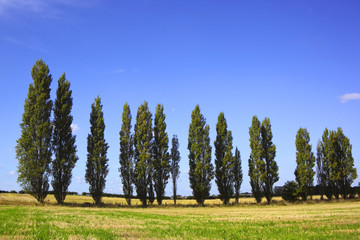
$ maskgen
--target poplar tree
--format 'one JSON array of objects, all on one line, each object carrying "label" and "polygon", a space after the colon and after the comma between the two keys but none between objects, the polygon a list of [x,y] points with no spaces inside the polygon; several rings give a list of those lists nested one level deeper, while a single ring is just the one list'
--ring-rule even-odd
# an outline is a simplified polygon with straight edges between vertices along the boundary
[{"label": "poplar tree", "polygon": [[300,128],[297,133],[296,138],[296,160],[297,166],[295,172],[294,172],[298,186],[297,194],[301,197],[303,201],[306,201],[309,194],[311,194],[311,188],[313,185],[313,179],[316,172],[312,169],[315,165],[315,159],[314,155],[312,151],[312,146],[310,143],[310,137],[308,132],[306,128]]},{"label": "poplar tree", "polygon": [[103,191],[105,187],[106,179],[108,172],[108,160],[107,155],[108,145],[105,140],[104,136],[105,126],[102,108],[103,108],[99,95],[91,106],[92,110],[90,116],[90,133],[87,138],[87,152],[88,150],[87,158],[85,179],[88,184],[89,182],[89,190],[91,195],[93,199],[97,205],[101,203],[101,199],[103,195]]},{"label": "poplar tree", "polygon": [[161,205],[165,194],[165,188],[168,182],[170,175],[170,156],[168,152],[168,144],[169,142],[168,135],[166,132],[166,127],[164,109],[163,105],[158,104],[156,110],[154,121],[154,157],[153,161],[154,171],[154,185],[156,194],[156,198],[159,205]]},{"label": "poplar tree", "polygon": [[24,106],[24,112],[22,116],[21,131],[21,137],[17,140],[16,153],[16,157],[18,160],[18,181],[23,189],[37,199],[41,203],[43,203],[48,193],[49,185],[49,181],[51,158],[52,153],[51,148],[52,128],[50,118],[53,104],[50,98],[50,87],[52,79],[48,66],[41,60],[37,60],[31,71],[33,83],[29,85],[27,97]]},{"label": "poplar tree", "polygon": [[318,141],[317,148],[316,166],[317,182],[320,188],[320,200],[321,200],[325,199],[323,198],[325,191],[325,178],[323,162],[324,160],[324,155],[322,151],[322,146],[321,141]]},{"label": "poplar tree", "polygon": [[135,183],[137,195],[141,202],[144,207],[146,207],[147,203],[149,188],[149,184],[151,180],[152,156],[152,139],[153,135],[152,126],[152,115],[149,110],[147,101],[138,107],[135,127],[134,142],[134,153],[135,169],[134,171]]},{"label": "poplar tree", "polygon": [[272,134],[270,120],[266,117],[261,124],[261,136],[262,154],[263,162],[265,166],[261,168],[263,172],[262,173],[263,190],[265,198],[266,198],[268,203],[270,203],[273,196],[273,184],[279,180],[278,173],[278,168],[277,164],[275,160],[276,152],[276,146],[273,144],[272,139],[273,135]]},{"label": "poplar tree", "polygon": [[128,205],[131,205],[131,200],[133,192],[134,173],[133,152],[133,136],[131,133],[131,121],[132,117],[129,105],[126,102],[123,107],[122,120],[122,124],[120,133],[120,155],[119,159],[120,167],[119,169],[123,187],[123,192]]},{"label": "poplar tree", "polygon": [[199,205],[204,205],[204,201],[209,195],[211,187],[211,181],[214,176],[213,170],[213,166],[211,162],[211,150],[209,134],[209,125],[206,125],[206,121],[204,117],[200,112],[200,108],[197,104],[192,113],[191,118],[191,122],[189,126],[188,146],[189,154],[189,174],[190,186],[193,191],[193,195]]},{"label": "poplar tree", "polygon": [[237,204],[239,203],[240,189],[243,179],[243,175],[242,171],[241,160],[240,152],[236,146],[235,152],[234,161],[233,175],[234,173],[234,185],[235,197],[235,201]]},{"label": "poplar tree", "polygon": [[357,172],[354,166],[354,160],[352,156],[352,146],[349,139],[344,135],[343,131],[340,127],[335,131],[330,132],[330,148],[329,157],[332,164],[332,169],[331,173],[330,178],[335,184],[335,197],[338,199],[340,194],[345,200],[346,199],[351,189],[351,185],[357,177]]},{"label": "poplar tree", "polygon": [[216,139],[214,142],[215,150],[215,181],[217,185],[220,196],[220,198],[225,205],[227,205],[233,193],[234,187],[234,174],[233,170],[234,166],[234,158],[232,154],[232,136],[231,131],[227,131],[227,125],[225,117],[223,112],[221,112],[218,117],[218,121],[216,127],[217,134]]},{"label": "poplar tree", "polygon": [[173,197],[174,203],[176,206],[177,190],[177,180],[179,176],[180,173],[179,168],[180,168],[179,163],[181,158],[180,157],[180,153],[178,149],[179,148],[179,144],[178,140],[177,135],[173,135],[172,142],[171,154],[170,171],[172,177],[173,189]]},{"label": "poplar tree", "polygon": [[252,120],[252,124],[250,128],[249,127],[250,143],[251,153],[248,161],[249,169],[250,184],[252,189],[252,193],[255,198],[257,203],[261,203],[263,195],[262,188],[263,184],[263,180],[262,175],[265,168],[265,164],[262,158],[261,132],[260,122],[257,117],[258,116],[253,116]]},{"label": "poplar tree", "polygon": [[328,200],[331,200],[333,196],[335,186],[334,181],[331,180],[332,170],[333,172],[332,164],[330,160],[330,141],[329,136],[330,138],[330,133],[328,129],[326,128],[323,133],[322,138],[321,142],[320,140],[320,145],[317,150],[317,154],[318,158],[317,160],[318,164],[318,169],[321,162],[321,172],[318,172],[318,174],[323,174],[320,176],[324,185],[324,192]]},{"label": "poplar tree", "polygon": [[68,186],[70,185],[72,176],[72,171],[78,159],[76,155],[76,147],[75,143],[76,137],[72,135],[72,130],[71,126],[74,118],[71,116],[72,104],[73,106],[72,92],[70,89],[70,82],[65,77],[65,73],[58,79],[58,85],[54,107],[54,115],[53,126],[54,130],[52,142],[52,147],[55,157],[52,163],[52,174],[53,178],[51,183],[54,191],[54,195],[59,205],[62,204],[64,201],[68,192]]}]

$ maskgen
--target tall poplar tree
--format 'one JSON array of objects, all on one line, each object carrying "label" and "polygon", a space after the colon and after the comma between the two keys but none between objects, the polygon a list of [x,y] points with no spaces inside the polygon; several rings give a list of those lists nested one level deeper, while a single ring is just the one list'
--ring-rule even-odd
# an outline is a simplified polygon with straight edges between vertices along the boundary
[{"label": "tall poplar tree", "polygon": [[321,142],[320,140],[320,145],[317,150],[317,154],[318,158],[317,160],[318,164],[318,168],[320,167],[319,165],[321,162],[321,172],[317,172],[323,175],[320,176],[324,185],[324,192],[328,200],[331,200],[333,196],[334,192],[335,185],[333,180],[331,180],[332,170],[333,172],[332,164],[330,160],[330,141],[329,136],[330,138],[330,133],[328,129],[326,128],[323,133],[322,138]]},{"label": "tall poplar tree", "polygon": [[103,191],[105,187],[106,179],[108,172],[108,160],[107,155],[108,145],[105,140],[104,136],[105,126],[102,108],[103,108],[99,95],[91,106],[92,110],[90,116],[90,134],[88,134],[87,143],[87,152],[88,150],[87,158],[85,179],[88,184],[89,182],[89,190],[92,197],[97,205],[101,203],[101,199],[103,195]]},{"label": "tall poplar tree", "polygon": [[54,191],[54,195],[58,203],[62,204],[66,197],[68,191],[68,187],[71,183],[72,171],[78,159],[76,155],[76,147],[75,143],[76,137],[73,136],[71,127],[73,120],[71,113],[73,103],[72,92],[70,89],[70,82],[65,77],[65,73],[58,79],[58,85],[54,107],[54,115],[53,126],[54,130],[52,142],[52,146],[55,158],[52,163],[52,186]]},{"label": "tall poplar tree", "polygon": [[132,117],[129,105],[126,102],[123,107],[122,120],[122,124],[120,133],[120,155],[119,159],[120,167],[119,169],[123,187],[123,192],[126,199],[128,205],[131,205],[131,200],[133,192],[134,173],[133,152],[133,136],[131,133],[131,121]]},{"label": "tall poplar tree", "polygon": [[149,110],[147,101],[138,107],[135,127],[134,142],[134,151],[135,171],[134,169],[135,184],[138,197],[142,203],[143,206],[146,207],[147,203],[149,188],[149,182],[151,181],[152,155],[152,140],[153,136],[152,123],[152,115]]},{"label": "tall poplar tree", "polygon": [[154,140],[153,149],[154,153],[153,166],[154,166],[153,170],[153,174],[154,186],[156,194],[156,198],[159,205],[161,205],[165,194],[165,188],[168,182],[170,175],[170,156],[168,152],[168,141],[169,143],[168,135],[166,132],[166,127],[164,109],[163,105],[158,104],[156,110],[154,121]]},{"label": "tall poplar tree", "polygon": [[277,164],[275,160],[276,152],[276,147],[272,141],[273,134],[272,136],[271,126],[269,118],[265,118],[261,125],[261,136],[262,154],[263,162],[265,166],[261,168],[263,172],[262,172],[261,176],[263,184],[263,189],[264,195],[268,203],[270,203],[273,196],[273,184],[279,180],[278,173],[278,168]]},{"label": "tall poplar tree", "polygon": [[332,173],[329,178],[335,183],[335,197],[338,199],[340,194],[345,200],[350,192],[351,185],[357,177],[357,172],[354,166],[354,160],[352,156],[352,146],[349,139],[345,135],[340,127],[335,131],[331,131],[329,139],[330,141],[330,148],[329,157],[332,164]]},{"label": "tall poplar tree", "polygon": [[324,155],[322,151],[322,144],[320,140],[317,145],[317,150],[316,165],[317,183],[320,187],[320,200],[321,200],[325,199],[323,198],[325,191],[325,184],[326,186],[325,179],[324,168],[323,164],[324,160]]},{"label": "tall poplar tree", "polygon": [[227,131],[227,123],[223,112],[221,112],[218,117],[218,121],[216,127],[217,136],[214,142],[215,150],[215,181],[217,185],[220,196],[220,198],[226,206],[227,205],[233,193],[234,179],[234,174],[233,170],[234,166],[234,158],[232,154],[232,136],[231,131]]},{"label": "tall poplar tree", "polygon": [[252,120],[252,124],[250,128],[249,127],[250,143],[251,153],[248,161],[249,169],[250,184],[252,189],[252,193],[258,203],[261,203],[263,195],[262,189],[263,183],[262,173],[264,172],[265,164],[262,158],[261,132],[260,122],[257,117],[258,116],[253,116]]},{"label": "tall poplar tree", "polygon": [[234,173],[234,183],[235,201],[237,203],[239,203],[240,189],[243,179],[243,175],[242,171],[241,160],[240,152],[236,146],[235,152],[234,161],[233,175]]},{"label": "tall poplar tree", "polygon": [[213,170],[213,166],[211,162],[211,150],[209,134],[209,125],[206,125],[206,121],[204,117],[200,112],[200,108],[197,104],[192,113],[191,118],[191,122],[189,128],[188,144],[189,156],[189,174],[190,186],[193,191],[193,195],[196,200],[198,204],[203,205],[205,200],[209,195],[211,187],[211,181],[214,176]]},{"label": "tall poplar tree", "polygon": [[180,153],[178,149],[179,148],[179,144],[178,140],[177,135],[173,135],[172,142],[171,154],[170,171],[172,177],[173,189],[173,197],[174,203],[176,206],[177,190],[177,180],[179,176],[180,173],[179,168],[180,168],[179,163],[181,158],[180,157]]},{"label": "tall poplar tree", "polygon": [[50,98],[50,87],[52,79],[48,66],[42,60],[38,60],[32,68],[31,73],[33,83],[29,85],[28,94],[24,106],[24,112],[22,116],[21,131],[21,137],[17,140],[16,153],[16,157],[18,160],[18,181],[23,189],[36,198],[39,202],[43,203],[48,193],[49,185],[49,181],[51,158],[52,153],[51,148],[52,128],[50,118],[53,104]]},{"label": "tall poplar tree", "polygon": [[294,173],[295,173],[296,181],[298,184],[297,194],[301,197],[303,201],[306,201],[309,194],[311,194],[311,188],[313,185],[313,179],[316,172],[312,169],[315,165],[315,159],[314,155],[312,151],[312,146],[310,143],[310,137],[308,132],[306,128],[300,128],[297,133],[296,138],[296,160],[297,166]]}]

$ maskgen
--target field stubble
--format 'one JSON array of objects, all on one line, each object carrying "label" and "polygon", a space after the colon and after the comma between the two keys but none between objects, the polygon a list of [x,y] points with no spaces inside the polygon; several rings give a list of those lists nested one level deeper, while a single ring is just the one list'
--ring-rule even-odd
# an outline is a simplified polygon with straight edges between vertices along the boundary
[{"label": "field stubble", "polygon": [[[0,205],[0,239],[4,238],[63,239],[102,239],[137,238],[148,239],[152,238],[177,239],[289,239],[359,239],[360,227],[360,201],[345,201],[308,204],[280,205],[263,205],[247,204],[224,207],[175,207],[171,206],[146,208],[107,208],[60,206],[55,205],[49,197],[49,204],[29,206],[27,201],[23,204],[13,205],[7,202],[8,205]],[[7,196],[0,194],[0,202],[16,196]],[[82,199],[72,200],[88,202],[89,197]],[[11,201],[16,202],[16,198]]]}]

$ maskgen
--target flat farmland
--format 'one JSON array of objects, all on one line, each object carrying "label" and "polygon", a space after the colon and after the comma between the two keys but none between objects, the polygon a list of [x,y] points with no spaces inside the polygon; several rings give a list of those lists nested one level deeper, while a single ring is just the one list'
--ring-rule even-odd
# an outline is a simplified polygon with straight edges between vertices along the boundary
[{"label": "flat farmland", "polygon": [[135,208],[115,207],[88,207],[60,206],[52,204],[38,205],[30,203],[23,204],[24,198],[16,205],[8,203],[0,205],[0,239],[119,239],[123,238],[138,239],[360,239],[360,201],[346,201],[283,205],[264,205],[246,204],[226,207],[215,204],[204,207],[185,206],[181,207],[168,206],[164,207]]}]

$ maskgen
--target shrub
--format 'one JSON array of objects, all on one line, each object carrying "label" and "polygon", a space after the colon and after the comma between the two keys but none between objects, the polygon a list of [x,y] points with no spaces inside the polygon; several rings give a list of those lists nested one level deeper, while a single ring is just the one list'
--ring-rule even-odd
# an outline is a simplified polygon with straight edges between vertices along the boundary
[{"label": "shrub", "polygon": [[283,187],[283,189],[282,198],[286,201],[291,202],[295,202],[297,199],[298,198],[297,193],[298,184],[294,181],[287,181]]}]

